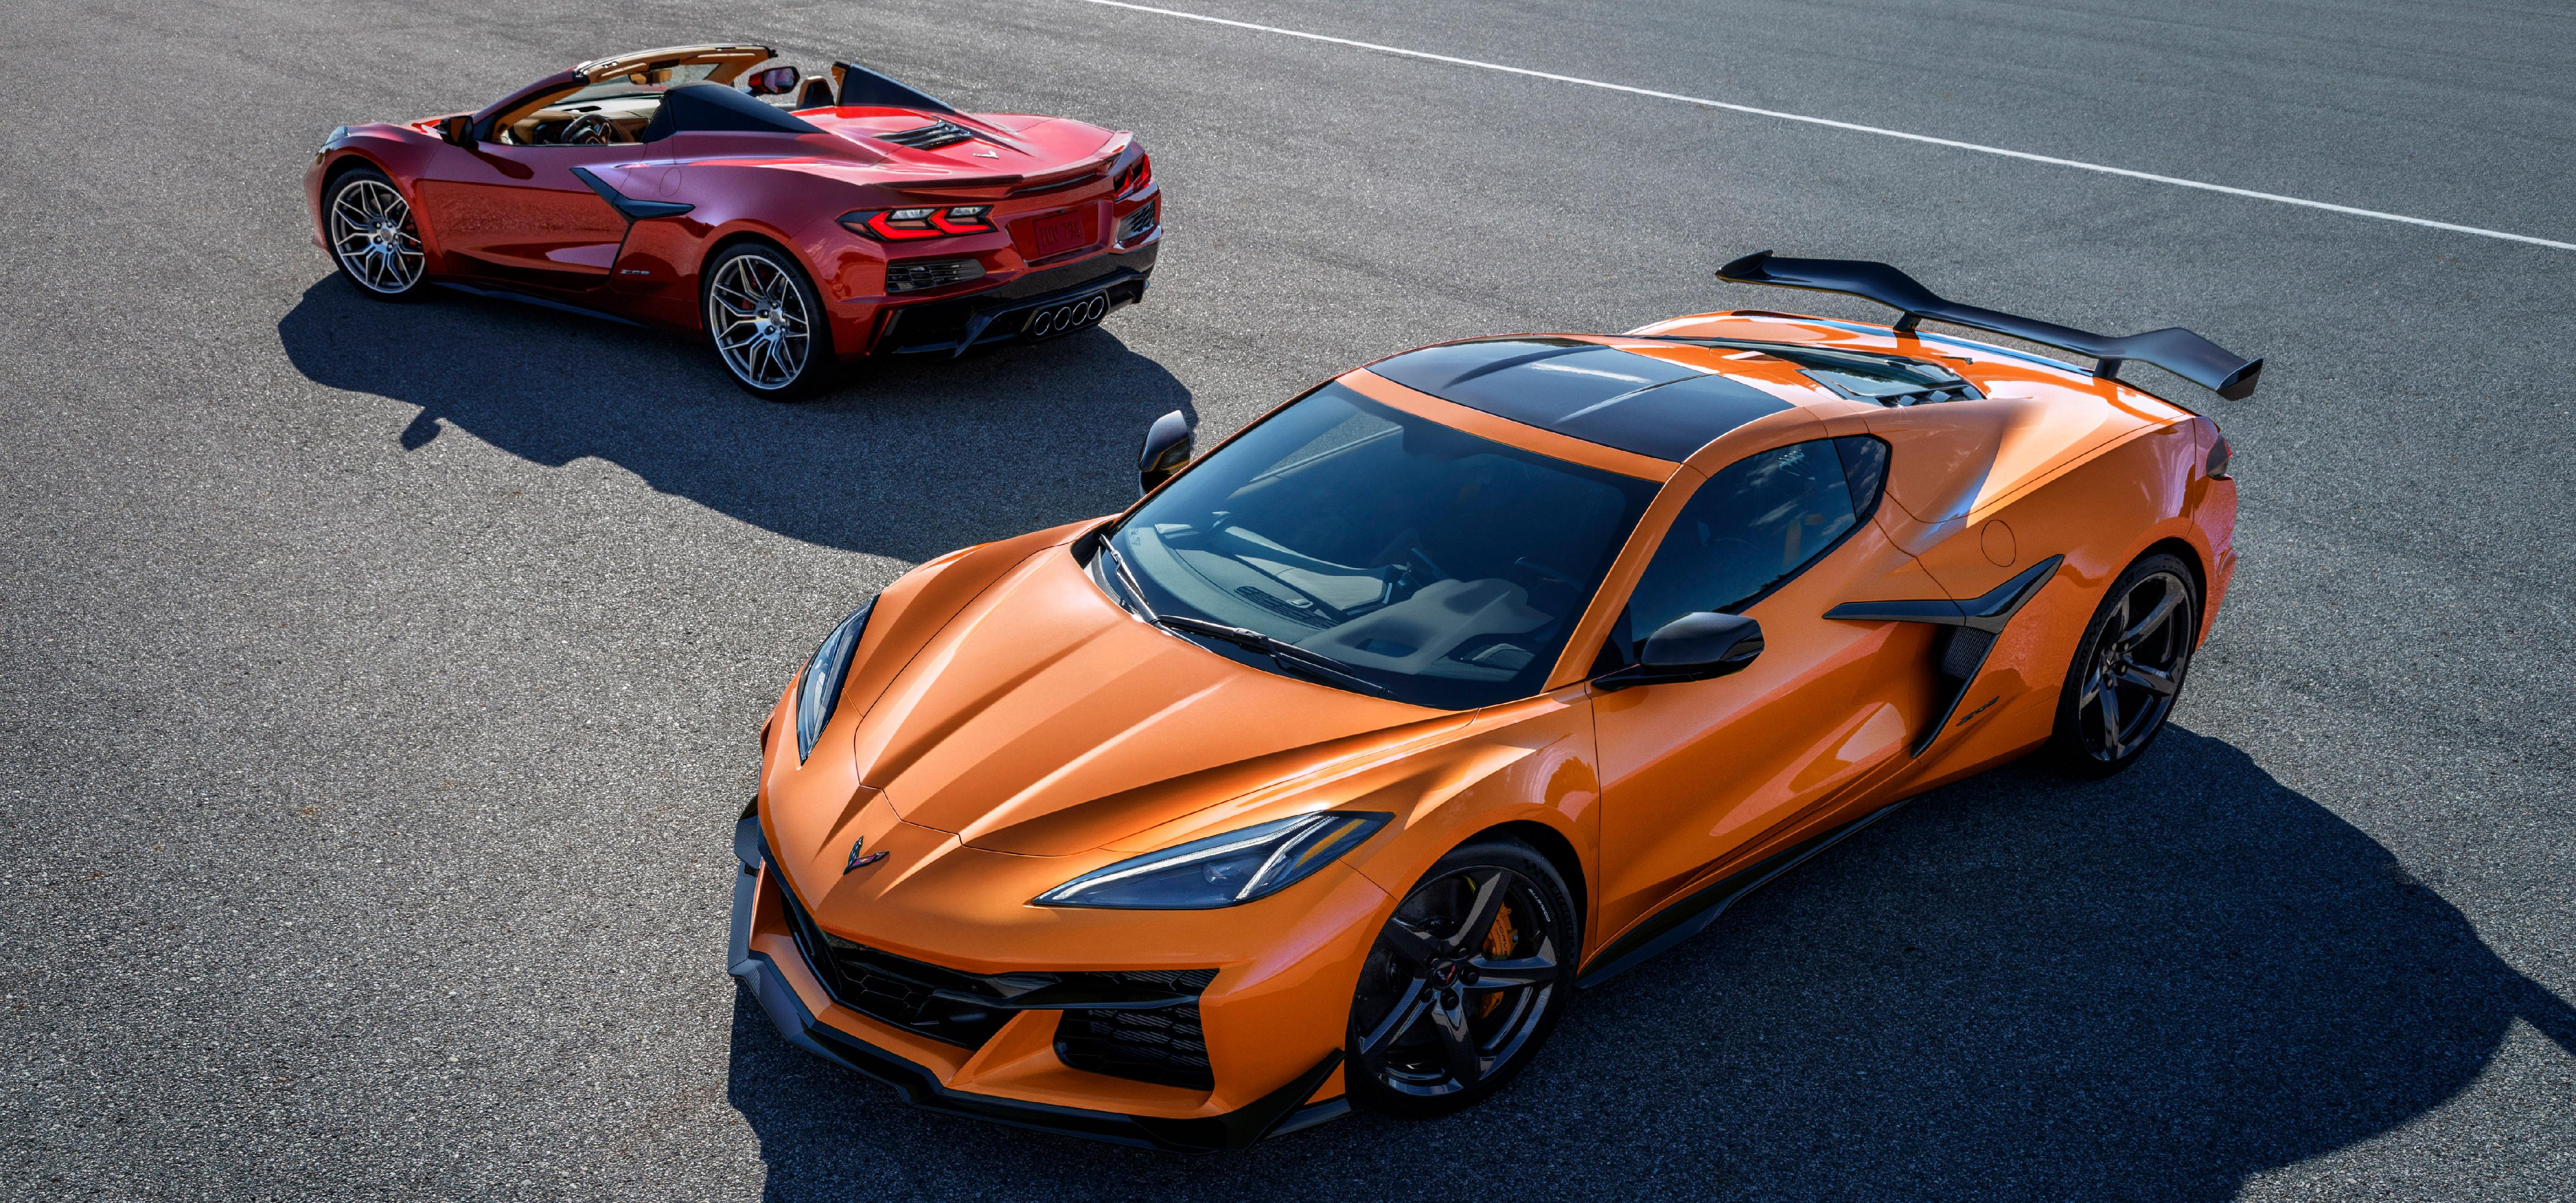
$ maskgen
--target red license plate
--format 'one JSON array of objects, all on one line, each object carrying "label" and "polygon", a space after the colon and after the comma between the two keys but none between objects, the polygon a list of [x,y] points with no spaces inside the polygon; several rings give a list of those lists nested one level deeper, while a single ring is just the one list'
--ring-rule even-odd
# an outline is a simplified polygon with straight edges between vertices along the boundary
[{"label": "red license plate", "polygon": [[1032,225],[1031,234],[1034,245],[1033,258],[1043,258],[1080,247],[1089,241],[1089,223],[1085,214],[1078,212],[1069,212],[1036,220]]}]

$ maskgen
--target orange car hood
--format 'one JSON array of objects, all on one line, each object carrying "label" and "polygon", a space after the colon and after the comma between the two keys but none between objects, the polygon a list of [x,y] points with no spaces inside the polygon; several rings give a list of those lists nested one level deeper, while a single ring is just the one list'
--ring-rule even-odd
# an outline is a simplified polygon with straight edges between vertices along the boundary
[{"label": "orange car hood", "polygon": [[1466,716],[1351,693],[1239,663],[1138,619],[1105,596],[1063,545],[1039,552],[974,599],[916,653],[856,728],[856,768],[863,784],[881,789],[905,822],[958,834],[968,846],[1025,855],[1073,855],[1273,783],[1420,740],[1463,725]]}]

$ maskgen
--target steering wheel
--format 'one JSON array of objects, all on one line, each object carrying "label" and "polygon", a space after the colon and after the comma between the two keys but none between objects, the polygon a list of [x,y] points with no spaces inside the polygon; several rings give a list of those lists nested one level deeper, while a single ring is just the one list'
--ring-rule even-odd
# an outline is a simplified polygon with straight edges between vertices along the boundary
[{"label": "steering wheel", "polygon": [[605,145],[616,141],[616,126],[600,113],[583,114],[566,125],[558,137],[559,145]]}]

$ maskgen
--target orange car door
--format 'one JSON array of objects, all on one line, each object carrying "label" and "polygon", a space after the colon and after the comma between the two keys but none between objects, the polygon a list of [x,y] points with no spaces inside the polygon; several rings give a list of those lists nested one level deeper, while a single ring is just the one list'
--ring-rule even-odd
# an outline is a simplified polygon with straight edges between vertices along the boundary
[{"label": "orange car door", "polygon": [[1749,667],[1729,677],[1601,692],[1594,705],[1603,783],[1598,934],[1611,938],[1658,905],[1768,854],[1857,799],[1904,763],[1906,746],[1930,703],[1928,633],[1917,625],[1829,620],[1824,612],[1852,597],[1941,596],[1929,577],[1870,520],[1884,476],[1885,444],[1867,435],[1806,441],[1753,454],[1713,474],[1681,508],[1633,590],[1604,660],[1626,660],[1651,631],[1686,612],[1714,610],[1747,614],[1761,623],[1766,648]]}]

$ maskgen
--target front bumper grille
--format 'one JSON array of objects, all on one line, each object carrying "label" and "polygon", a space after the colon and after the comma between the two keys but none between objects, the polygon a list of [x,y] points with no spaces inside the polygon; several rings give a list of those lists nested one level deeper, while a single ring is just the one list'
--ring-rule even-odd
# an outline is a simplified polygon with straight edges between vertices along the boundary
[{"label": "front bumper grille", "polygon": [[970,974],[888,953],[823,931],[783,882],[778,891],[794,942],[835,1002],[875,1019],[968,1049],[980,1048],[1021,1009],[1062,1009],[1055,1045],[1062,1062],[1074,1069],[1195,1090],[1214,1089],[1197,998],[1216,976],[1214,969],[1018,973],[987,976]]},{"label": "front bumper grille", "polygon": [[779,890],[795,941],[833,999],[869,1017],[953,1044],[979,1049],[1010,1018],[1013,1011],[974,1001],[976,996],[996,992],[991,980],[896,956],[822,931],[789,889]]},{"label": "front bumper grille", "polygon": [[1151,1010],[1099,1010],[1066,1012],[1059,1024],[1055,1044],[1060,1060],[1074,1069],[1186,1089],[1213,1090],[1214,1082],[1196,997],[1213,980],[1214,970],[1130,971],[1116,976],[1194,996],[1188,1004]]}]

